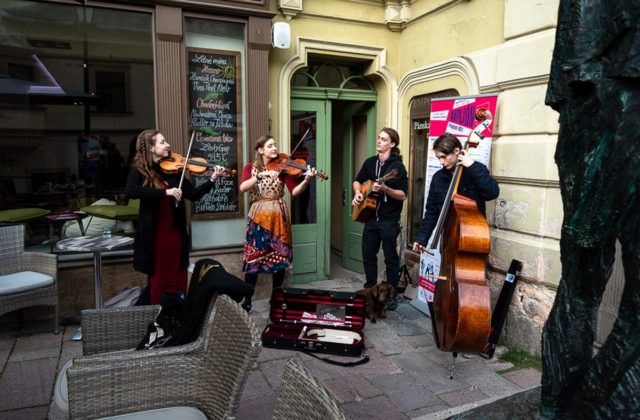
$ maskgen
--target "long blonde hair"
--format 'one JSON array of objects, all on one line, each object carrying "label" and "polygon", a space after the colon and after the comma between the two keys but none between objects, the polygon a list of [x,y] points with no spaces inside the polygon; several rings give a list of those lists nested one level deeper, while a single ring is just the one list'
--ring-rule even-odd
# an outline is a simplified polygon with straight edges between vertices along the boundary
[{"label": "long blonde hair", "polygon": [[156,144],[156,137],[160,132],[154,129],[148,129],[143,131],[138,135],[136,145],[136,153],[132,164],[144,177],[143,187],[150,184],[158,188],[162,188],[162,181],[158,173],[153,168],[153,162],[150,148]]},{"label": "long blonde hair", "polygon": [[258,172],[266,171],[262,157],[258,149],[265,147],[263,146],[270,140],[275,138],[270,135],[266,134],[263,135],[256,141],[254,149],[255,151],[255,157],[254,164],[256,167]]}]

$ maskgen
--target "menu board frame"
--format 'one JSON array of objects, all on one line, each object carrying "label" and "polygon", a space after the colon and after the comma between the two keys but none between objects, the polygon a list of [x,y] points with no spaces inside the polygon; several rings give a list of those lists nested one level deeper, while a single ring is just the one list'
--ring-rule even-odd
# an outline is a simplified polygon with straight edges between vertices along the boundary
[{"label": "menu board frame", "polygon": [[[221,164],[200,150],[203,144],[209,144],[224,150],[228,146],[235,148],[235,165],[223,165],[229,169],[235,169],[237,173],[233,187],[235,187],[234,196],[237,209],[230,211],[221,211],[217,212],[208,210],[198,211],[198,202],[191,203],[191,217],[196,220],[237,218],[244,216],[244,194],[239,193],[239,186],[242,173],[243,149],[242,102],[241,53],[237,51],[232,51],[198,48],[186,48],[187,100],[187,120],[190,138],[193,131],[197,132],[191,150],[191,157],[205,157],[210,164]],[[235,94],[232,98],[235,102],[235,115],[233,127],[218,127],[214,124],[210,125],[193,124],[194,104],[216,90],[208,88],[212,84],[202,77],[203,83],[198,84],[198,90],[194,89],[195,85],[192,81],[192,72],[199,69],[201,71],[207,66],[218,59],[227,59],[233,58],[235,70]],[[216,186],[215,188],[200,200],[206,200],[216,194]],[[203,55],[205,59],[199,62],[191,60],[194,55]],[[219,182],[225,183],[234,178],[222,178]],[[231,95],[222,92],[223,98],[230,99]],[[235,137],[235,141],[227,142],[228,136]],[[195,186],[198,182],[196,177],[191,178]],[[205,121],[205,117],[197,117],[198,121]],[[209,132],[204,131],[203,127],[210,128]],[[212,134],[214,132],[220,132],[220,136]],[[206,55],[214,60],[206,60]],[[217,139],[212,141],[206,141],[209,139]],[[219,154],[215,150],[211,153]]]}]

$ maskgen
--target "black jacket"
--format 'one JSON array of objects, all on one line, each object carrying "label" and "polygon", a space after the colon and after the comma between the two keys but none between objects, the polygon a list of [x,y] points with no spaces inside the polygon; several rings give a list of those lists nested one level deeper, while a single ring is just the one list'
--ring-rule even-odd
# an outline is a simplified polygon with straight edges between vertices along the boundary
[{"label": "black jacket", "polygon": [[[407,172],[401,158],[397,156],[390,156],[381,166],[376,162],[380,162],[377,155],[366,159],[356,177],[355,180],[362,184],[369,180],[375,180],[395,169],[397,170],[397,177],[384,183],[392,189],[401,189],[406,195],[408,191],[408,181]],[[378,205],[376,213],[378,220],[399,220],[403,205],[403,201],[397,200],[387,196],[381,196],[378,201]],[[376,172],[379,168],[379,173]]]},{"label": "black jacket", "polygon": [[[490,175],[486,166],[481,163],[476,161],[469,167],[463,170],[458,189],[459,194],[475,200],[479,210],[486,216],[486,208],[485,201],[492,200],[498,197],[500,191],[497,183]],[[433,177],[430,187],[425,209],[424,217],[415,239],[419,244],[426,245],[437,223],[438,218],[444,203],[453,175],[451,172],[443,168],[436,172]]]},{"label": "black jacket", "polygon": [[[153,275],[154,265],[153,247],[155,239],[157,218],[160,200],[166,196],[165,189],[156,188],[150,185],[142,186],[145,177],[135,168],[130,171],[127,181],[125,192],[126,198],[140,199],[140,203],[134,247],[134,269],[149,275]],[[185,177],[182,185],[183,199],[179,203],[177,207],[173,206],[173,218],[175,226],[182,232],[181,266],[185,268],[188,264],[189,248],[189,239],[186,218],[185,198],[195,202],[213,188],[214,182],[208,181],[195,188]],[[168,184],[170,189],[178,187],[181,173],[171,174],[164,174],[158,165],[154,165],[155,170]]]}]

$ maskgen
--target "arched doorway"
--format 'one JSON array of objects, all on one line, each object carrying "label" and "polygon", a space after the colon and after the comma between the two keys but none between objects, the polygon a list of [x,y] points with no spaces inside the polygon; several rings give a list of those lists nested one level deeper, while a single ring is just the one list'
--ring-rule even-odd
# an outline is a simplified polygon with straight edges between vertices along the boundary
[{"label": "arched doorway", "polygon": [[[353,271],[362,272],[361,247],[362,225],[351,221],[352,182],[364,159],[375,152],[375,113],[377,94],[373,85],[363,74],[370,61],[358,60],[329,60],[318,57],[309,57],[307,66],[297,70],[291,79],[290,121],[291,145],[294,157],[304,158],[310,164],[331,175],[326,183],[317,179],[310,187],[307,194],[292,202],[292,211],[294,250],[293,281],[300,283],[331,277],[331,258],[337,260],[341,266]],[[300,142],[308,128],[311,132]]]}]

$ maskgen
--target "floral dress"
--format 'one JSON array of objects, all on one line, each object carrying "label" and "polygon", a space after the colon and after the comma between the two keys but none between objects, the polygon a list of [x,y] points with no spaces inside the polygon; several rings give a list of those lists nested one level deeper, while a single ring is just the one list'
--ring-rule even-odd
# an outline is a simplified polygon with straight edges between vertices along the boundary
[{"label": "floral dress", "polygon": [[[295,187],[295,180],[285,175],[274,180],[270,177],[263,177],[249,192],[250,207],[248,217],[248,223],[243,254],[243,272],[248,273],[273,273],[285,269],[291,265],[292,259],[292,244],[291,223],[286,204],[283,199],[285,184],[290,191]],[[243,171],[243,181],[259,173],[254,164],[248,164]]]}]

